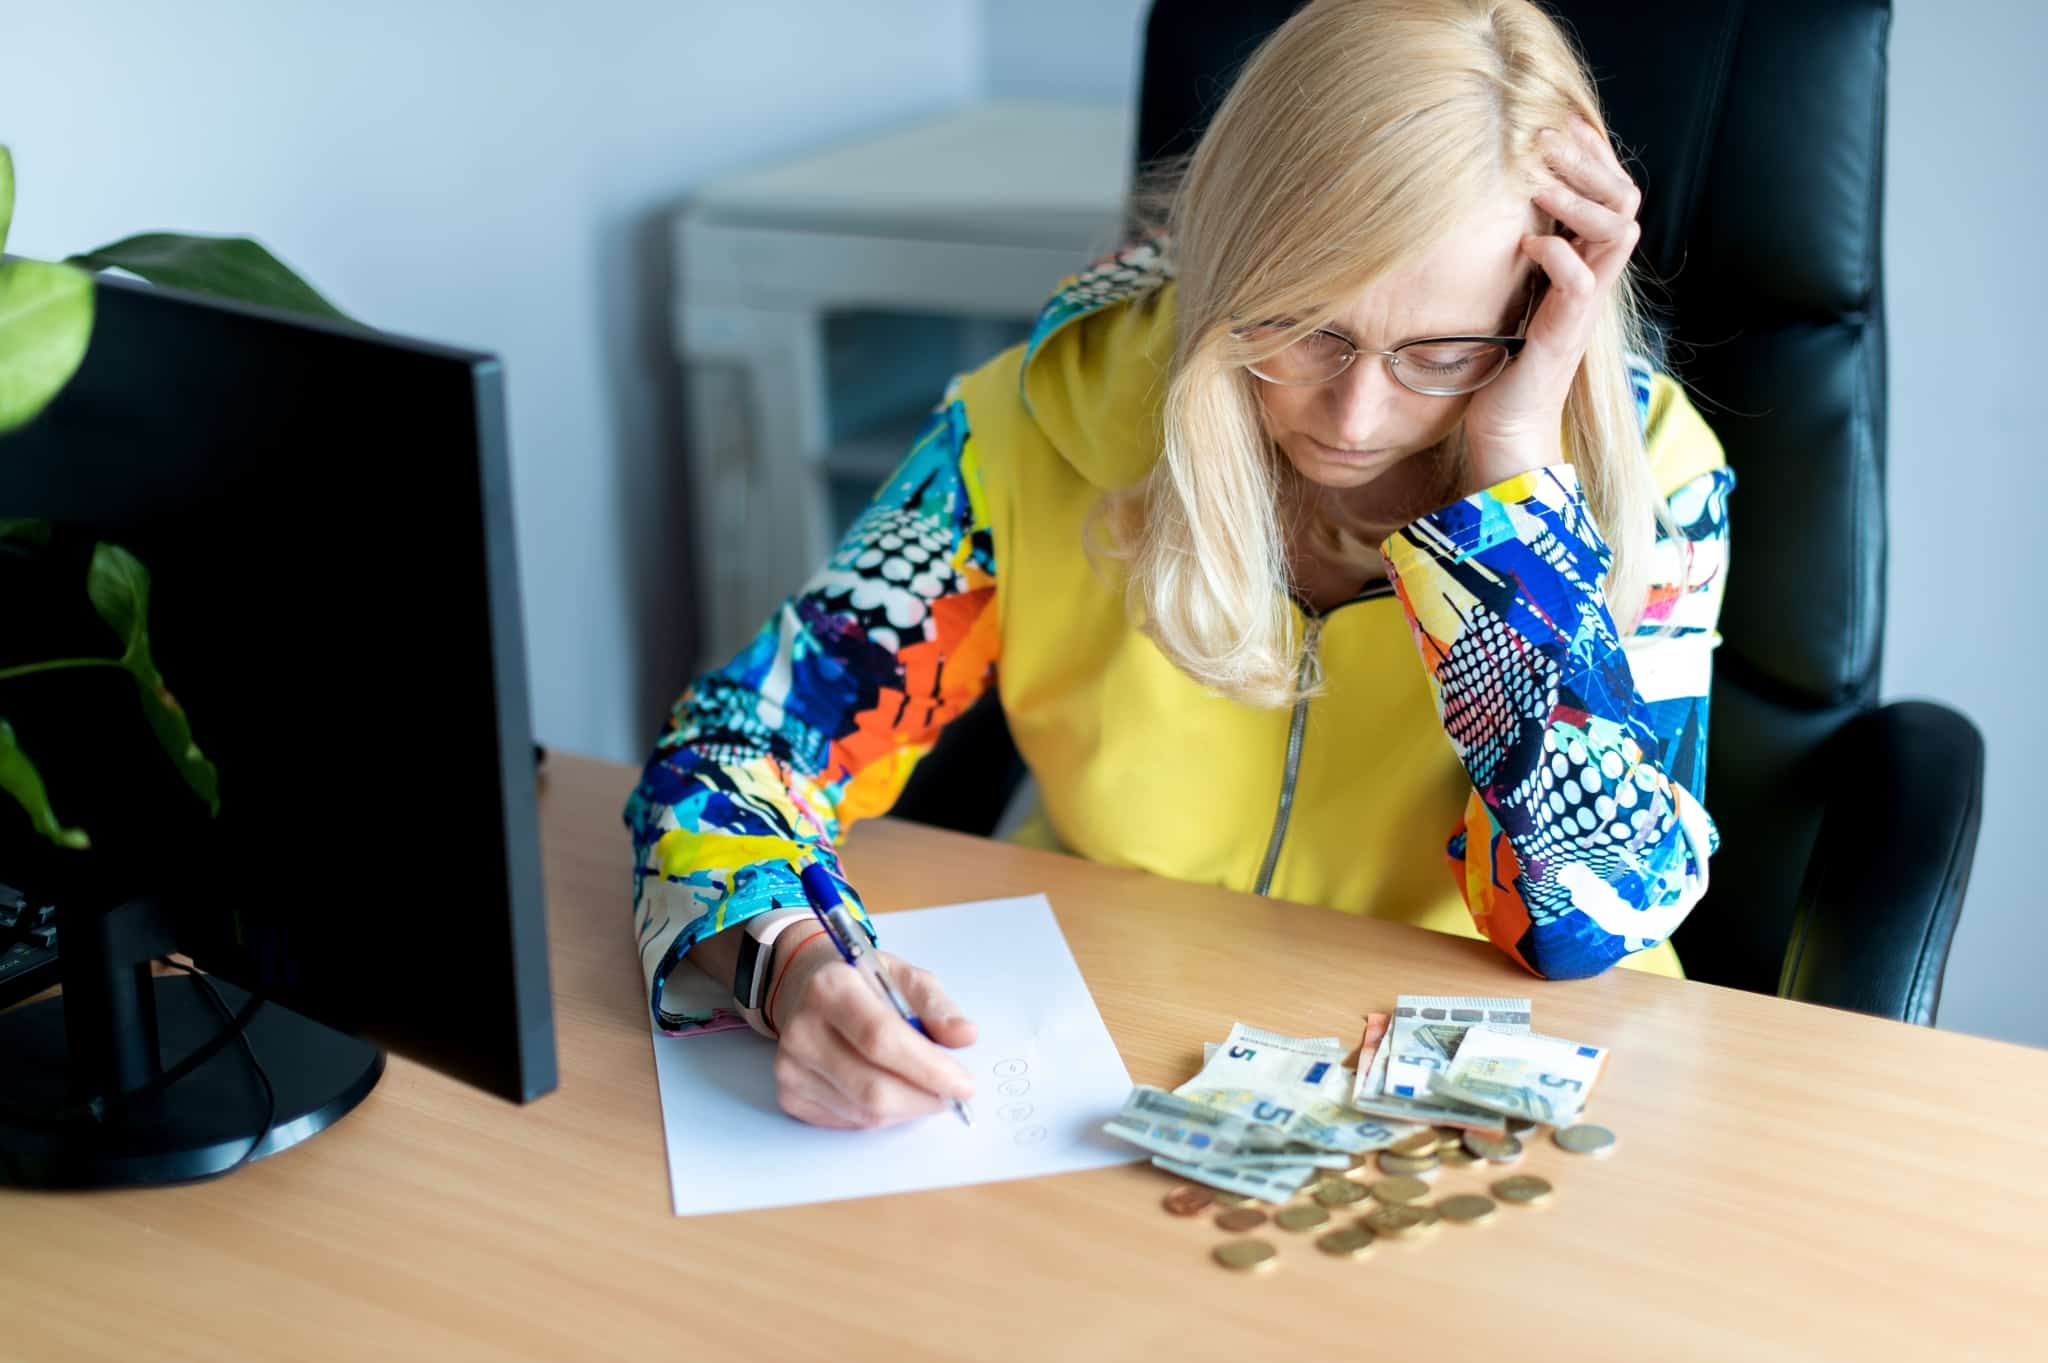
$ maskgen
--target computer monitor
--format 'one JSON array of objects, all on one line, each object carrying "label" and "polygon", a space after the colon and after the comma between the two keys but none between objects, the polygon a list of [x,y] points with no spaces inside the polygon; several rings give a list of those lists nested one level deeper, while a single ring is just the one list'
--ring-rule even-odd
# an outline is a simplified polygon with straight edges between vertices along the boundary
[{"label": "computer monitor", "polygon": [[[93,838],[89,853],[59,851],[0,799],[0,879],[57,908],[65,997],[0,1014],[0,1180],[51,1187],[168,1181],[208,1176],[299,1141],[359,1103],[378,1079],[383,1046],[506,1099],[529,1101],[556,1085],[531,734],[508,471],[503,368],[494,357],[101,276],[91,346],[77,374],[35,422],[0,440],[0,517],[54,522],[50,543],[0,542],[0,668],[41,657],[114,656],[121,646],[86,596],[85,568],[100,539],[129,549],[149,571],[148,638],[156,664],[218,774],[218,816],[211,816],[162,751],[126,671],[70,668],[0,682],[0,711],[42,773],[56,815]],[[250,995],[263,1000],[243,1030],[277,1105],[259,1146],[266,1100],[239,1039],[226,1045],[221,1003],[240,1016]],[[215,1003],[190,976],[149,974],[149,960],[176,949],[224,986]],[[161,1075],[202,1044],[212,1057],[167,1085]]]}]

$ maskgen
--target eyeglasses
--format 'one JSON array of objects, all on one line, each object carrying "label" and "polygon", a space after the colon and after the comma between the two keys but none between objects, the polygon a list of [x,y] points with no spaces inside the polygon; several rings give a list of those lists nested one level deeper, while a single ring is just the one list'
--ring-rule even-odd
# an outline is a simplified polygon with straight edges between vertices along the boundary
[{"label": "eyeglasses", "polygon": [[[1409,390],[1428,396],[1455,396],[1473,392],[1496,379],[1523,349],[1526,329],[1543,288],[1539,274],[1515,336],[1452,336],[1416,339],[1386,351],[1361,348],[1342,334],[1325,329],[1313,332],[1245,368],[1261,380],[1281,386],[1304,387],[1326,383],[1344,372],[1361,355],[1383,356],[1393,377]],[[1290,329],[1289,324],[1270,321],[1232,333],[1239,339],[1254,343],[1276,341]]]}]

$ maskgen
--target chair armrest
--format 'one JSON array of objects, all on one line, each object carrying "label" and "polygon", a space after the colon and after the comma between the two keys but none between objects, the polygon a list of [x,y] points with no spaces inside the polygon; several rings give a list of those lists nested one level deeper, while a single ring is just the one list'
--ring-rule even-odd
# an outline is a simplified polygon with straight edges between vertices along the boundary
[{"label": "chair armrest", "polygon": [[1982,807],[1984,746],[1980,731],[1959,712],[1938,704],[1908,700],[1873,709],[1846,723],[1820,753],[1825,804],[1820,828],[1799,896],[1777,993],[1782,996],[1930,1026],[1934,1019],[1942,977],[1974,856]]}]

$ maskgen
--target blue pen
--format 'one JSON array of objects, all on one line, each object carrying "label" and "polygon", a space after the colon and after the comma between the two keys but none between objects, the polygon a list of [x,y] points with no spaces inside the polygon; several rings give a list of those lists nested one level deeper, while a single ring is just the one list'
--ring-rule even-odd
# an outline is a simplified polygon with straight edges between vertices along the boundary
[{"label": "blue pen", "polygon": [[[830,873],[817,861],[809,861],[799,873],[809,905],[847,964],[876,987],[905,1021],[929,1040],[929,1032],[887,975],[863,931],[849,913]],[[966,1126],[973,1126],[972,1116],[964,1103],[956,1098],[951,1100],[954,1111]]]}]

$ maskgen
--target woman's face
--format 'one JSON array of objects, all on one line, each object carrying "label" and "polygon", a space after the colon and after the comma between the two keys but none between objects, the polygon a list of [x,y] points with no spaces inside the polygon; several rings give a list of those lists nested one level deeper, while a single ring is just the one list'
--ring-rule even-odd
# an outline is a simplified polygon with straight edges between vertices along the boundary
[{"label": "woman's face", "polygon": [[[1524,196],[1505,193],[1448,231],[1423,257],[1375,282],[1337,311],[1328,327],[1361,348],[1390,349],[1409,340],[1446,335],[1511,335],[1520,322],[1536,264],[1518,249],[1521,235],[1549,231],[1555,224]],[[1360,355],[1339,376],[1320,385],[1295,387],[1254,380],[1268,432],[1304,480],[1344,495],[1379,482],[1378,493],[1427,482],[1427,471],[1410,457],[1435,446],[1457,426],[1473,396],[1429,397],[1400,385],[1381,356]]]}]

